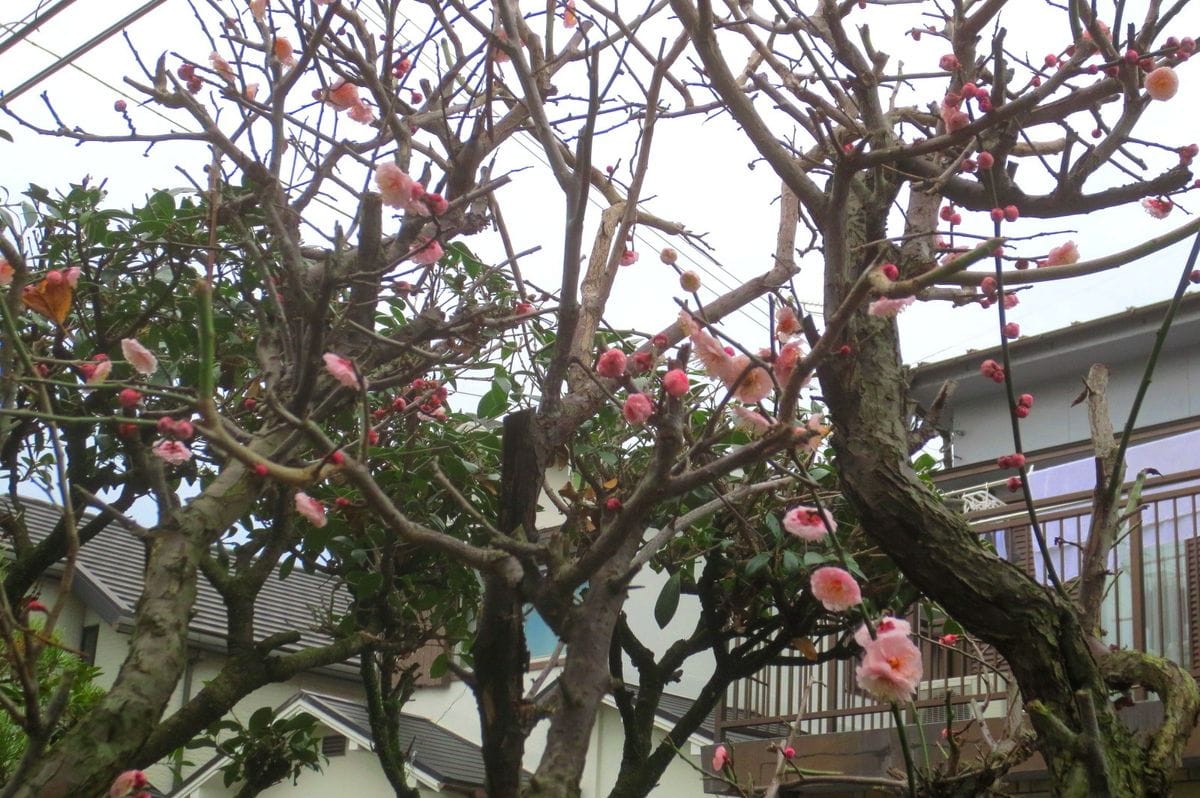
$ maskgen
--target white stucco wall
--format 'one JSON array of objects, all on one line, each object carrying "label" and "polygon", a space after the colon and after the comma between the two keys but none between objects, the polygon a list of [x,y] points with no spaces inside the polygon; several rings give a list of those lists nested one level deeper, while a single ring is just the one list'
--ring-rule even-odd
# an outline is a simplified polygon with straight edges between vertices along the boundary
[{"label": "white stucco wall", "polygon": [[[347,798],[392,798],[394,794],[372,752],[361,749],[348,751],[344,756],[331,757],[323,765],[322,772],[304,771],[295,783],[290,780],[286,780],[260,793],[260,798],[328,798],[335,795]],[[224,788],[222,777],[218,774],[195,794],[195,798],[232,798],[237,794],[238,785]],[[418,786],[422,798],[447,795],[452,793],[431,790],[424,786]]]},{"label": "white stucco wall", "polygon": [[[1030,449],[1040,449],[1089,439],[1086,404],[1070,405],[1081,391],[1088,366],[1082,364],[1075,368],[1065,368],[1054,377],[1031,384],[1018,381],[1017,392],[1031,392],[1035,398],[1034,410],[1021,423],[1022,438]],[[1002,385],[996,385],[995,390],[969,399],[954,399],[951,423],[956,433],[953,446],[955,466],[987,461],[1012,450],[1010,423]],[[1160,359],[1153,382],[1140,411],[1138,426],[1143,427],[1200,415],[1200,351],[1166,352]],[[1114,421],[1119,425],[1129,412],[1144,368],[1144,360],[1125,360],[1106,364],[1110,367],[1109,401]]]}]

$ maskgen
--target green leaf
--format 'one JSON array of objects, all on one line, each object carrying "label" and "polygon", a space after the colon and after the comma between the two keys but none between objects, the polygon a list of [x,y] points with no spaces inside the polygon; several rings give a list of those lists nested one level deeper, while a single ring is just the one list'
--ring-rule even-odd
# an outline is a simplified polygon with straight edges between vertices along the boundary
[{"label": "green leaf", "polygon": [[770,552],[760,552],[748,561],[745,567],[745,572],[747,576],[753,577],[766,568],[770,561],[772,556]]},{"label": "green leaf", "polygon": [[0,137],[10,142],[14,142],[13,141],[12,135],[5,130],[0,129]]},{"label": "green leaf", "polygon": [[768,513],[765,517],[765,523],[773,539],[777,542],[782,539],[782,532],[779,520],[773,513]]},{"label": "green leaf", "polygon": [[802,561],[804,568],[813,568],[824,564],[830,562],[832,558],[828,555],[822,552],[810,551],[803,555]]},{"label": "green leaf", "polygon": [[278,578],[282,580],[286,579],[290,574],[294,568],[296,562],[296,558],[294,555],[290,555],[280,563],[278,574]]},{"label": "green leaf", "polygon": [[266,732],[269,727],[274,712],[273,708],[268,706],[256,710],[251,716],[248,722],[247,727],[253,735],[261,735]]},{"label": "green leaf", "polygon": [[499,383],[494,383],[491,389],[481,398],[477,410],[477,414],[486,418],[495,418],[502,414],[506,407],[508,394]]},{"label": "green leaf", "polygon": [[436,657],[430,666],[428,675],[432,679],[438,679],[445,675],[448,670],[449,660],[448,654],[442,653]]},{"label": "green leaf", "polygon": [[676,572],[665,582],[654,607],[654,617],[659,627],[664,628],[668,625],[676,613],[679,603],[681,584],[681,572]]},{"label": "green leaf", "polygon": [[852,556],[846,554],[845,561],[845,566],[851,573],[861,581],[866,581],[867,578],[857,563]]},{"label": "green leaf", "polygon": [[797,573],[801,568],[801,560],[794,551],[788,549],[783,552],[782,559],[782,569],[784,573],[789,575]]}]

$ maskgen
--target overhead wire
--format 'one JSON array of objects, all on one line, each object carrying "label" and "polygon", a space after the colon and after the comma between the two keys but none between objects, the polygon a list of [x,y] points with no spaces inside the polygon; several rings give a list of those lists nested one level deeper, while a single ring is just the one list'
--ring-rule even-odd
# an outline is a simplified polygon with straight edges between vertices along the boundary
[{"label": "overhead wire", "polygon": [[[647,228],[636,227],[633,237],[651,249],[660,249],[668,242],[678,249],[681,245],[700,256],[683,252],[679,253],[687,263],[705,276],[711,278],[716,285],[729,291],[741,284],[741,280],[726,267],[687,238],[683,238],[681,243],[670,241],[660,231],[649,228],[650,232],[660,240],[657,246],[647,240]],[[530,155],[543,166],[550,168],[549,159],[540,148],[527,140],[534,135],[528,131],[522,131],[525,136],[514,136],[514,140]],[[739,308],[736,312],[769,333],[768,314],[761,306]],[[369,15],[375,24],[385,27],[386,23],[381,14],[372,8]],[[589,191],[589,202],[594,208],[603,209],[605,204]],[[396,16],[415,27],[419,27],[416,22],[402,12],[397,11]],[[418,62],[418,68],[426,71],[434,78],[439,77],[432,69],[423,62]],[[709,268],[708,263],[712,263],[720,274]],[[359,6],[360,13],[367,6]]]}]

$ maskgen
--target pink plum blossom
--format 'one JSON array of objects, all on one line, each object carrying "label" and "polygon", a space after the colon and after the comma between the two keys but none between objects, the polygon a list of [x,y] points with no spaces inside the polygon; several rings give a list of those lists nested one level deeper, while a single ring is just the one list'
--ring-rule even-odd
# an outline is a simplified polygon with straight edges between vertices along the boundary
[{"label": "pink plum blossom", "polygon": [[152,352],[135,339],[121,339],[120,345],[124,357],[137,372],[146,375],[153,374],[158,368],[157,358]]},{"label": "pink plum blossom", "polygon": [[625,354],[621,349],[607,349],[598,359],[596,370],[599,375],[603,377],[615,379],[621,377],[625,373],[627,364],[627,358]]},{"label": "pink plum blossom", "polygon": [[273,45],[273,53],[276,60],[286,67],[293,67],[296,63],[295,52],[294,48],[289,39],[285,37],[279,36],[275,38]]},{"label": "pink plum blossom", "polygon": [[374,177],[376,184],[380,191],[384,203],[391,207],[407,209],[411,209],[424,192],[420,183],[414,180],[408,175],[396,164],[392,162],[388,162],[377,167]]},{"label": "pink plum blossom", "polygon": [[765,398],[770,392],[774,386],[769,373],[764,369],[757,366],[751,367],[751,361],[749,356],[742,354],[730,358],[728,362],[729,371],[731,378],[725,381],[726,386],[734,390],[734,395],[738,400],[748,404],[755,404]]},{"label": "pink plum blossom", "polygon": [[884,318],[893,318],[914,302],[914,298],[910,296],[899,298],[880,298],[870,303],[868,310],[868,315]]},{"label": "pink plum blossom", "polygon": [[728,763],[730,758],[727,747],[723,745],[718,745],[714,752],[711,764],[714,771],[719,772],[723,770]]},{"label": "pink plum blossom", "polygon": [[1150,98],[1157,101],[1165,101],[1175,97],[1179,87],[1179,79],[1174,69],[1169,66],[1162,66],[1153,70],[1146,76],[1144,84]]},{"label": "pink plum blossom", "polygon": [[350,119],[361,124],[368,124],[376,119],[374,112],[369,105],[361,101],[350,107],[347,114]]},{"label": "pink plum blossom", "polygon": [[140,770],[128,770],[118,775],[111,785],[108,792],[109,798],[125,798],[132,795],[136,791],[149,786],[149,782],[144,772]]},{"label": "pink plum blossom", "polygon": [[440,243],[435,239],[430,239],[423,242],[419,240],[415,248],[415,253],[410,257],[414,262],[420,265],[432,265],[438,262],[444,256],[444,251]]},{"label": "pink plum blossom", "polygon": [[0,287],[5,287],[11,284],[14,274],[14,269],[6,259],[0,258]]},{"label": "pink plum blossom", "polygon": [[331,84],[327,90],[320,92],[320,99],[337,110],[347,110],[361,103],[358,86],[340,78]]},{"label": "pink plum blossom", "polygon": [[212,67],[226,82],[232,83],[235,78],[235,72],[225,58],[215,51],[209,55],[209,60]]},{"label": "pink plum blossom", "polygon": [[791,509],[784,515],[782,524],[786,532],[809,542],[815,542],[821,540],[829,531],[836,531],[837,524],[827,511],[801,505]]},{"label": "pink plum blossom", "polygon": [[773,387],[770,375],[765,369],[757,366],[750,368],[751,362],[747,355],[735,356],[720,344],[717,339],[700,326],[686,311],[679,316],[680,327],[691,339],[695,353],[709,375],[721,380],[727,388],[734,389],[735,398],[748,404],[754,404],[766,397]]},{"label": "pink plum blossom", "polygon": [[686,373],[681,369],[670,369],[663,377],[662,380],[663,388],[668,395],[677,398],[686,394],[689,388],[689,380]]},{"label": "pink plum blossom", "polygon": [[107,380],[111,373],[113,366],[111,361],[105,359],[91,364],[84,364],[80,366],[85,376],[85,382],[90,385],[101,383]]},{"label": "pink plum blossom", "polygon": [[295,508],[298,513],[303,516],[314,526],[319,528],[324,527],[327,523],[324,505],[319,501],[302,492],[297,492],[294,497]]},{"label": "pink plum blossom", "polygon": [[1074,264],[1079,260],[1080,254],[1077,246],[1074,241],[1068,241],[1063,244],[1050,250],[1041,265],[1049,267]]},{"label": "pink plum blossom", "polygon": [[1155,219],[1164,219],[1169,215],[1174,206],[1170,199],[1160,198],[1144,198],[1141,202],[1143,208]]},{"label": "pink plum blossom", "polygon": [[[876,639],[889,635],[898,635],[906,637],[911,634],[911,624],[906,620],[888,615],[879,619],[875,625]],[[854,635],[855,642],[865,650],[873,641],[865,624],[857,629]]]},{"label": "pink plum blossom", "polygon": [[842,612],[862,602],[862,597],[859,585],[850,573],[840,568],[828,566],[820,568],[813,572],[810,578],[810,584],[813,595],[830,612]]},{"label": "pink plum blossom", "polygon": [[67,285],[73,288],[77,287],[81,272],[80,266],[73,266],[75,267],[70,267],[63,271],[63,277]]},{"label": "pink plum blossom", "polygon": [[738,405],[731,405],[731,410],[736,417],[735,426],[753,436],[758,436],[764,434],[770,429],[771,423],[769,419],[757,412]]},{"label": "pink plum blossom", "polygon": [[626,420],[631,424],[639,426],[647,421],[654,411],[654,405],[650,398],[644,393],[633,393],[628,396],[623,405],[622,412]]},{"label": "pink plum blossom", "polygon": [[426,192],[422,199],[422,209],[418,212],[424,215],[429,215],[440,216],[446,213],[449,207],[449,201],[444,198],[441,194],[434,192]]},{"label": "pink plum blossom", "polygon": [[179,441],[166,439],[162,439],[153,445],[152,450],[155,455],[168,464],[179,465],[191,459],[192,453],[188,447]]},{"label": "pink plum blossom", "polygon": [[326,369],[332,377],[344,386],[355,389],[359,388],[359,383],[357,371],[352,361],[334,353],[328,352],[323,355]]},{"label": "pink plum blossom", "polygon": [[891,634],[878,637],[868,645],[862,662],[855,672],[860,686],[878,700],[893,703],[905,701],[911,698],[922,676],[922,664],[920,651],[906,635]]},{"label": "pink plum blossom", "polygon": [[629,266],[637,262],[639,255],[635,250],[625,249],[620,258],[620,266]]},{"label": "pink plum blossom", "polygon": [[783,345],[776,356],[772,366],[776,379],[782,384],[787,382],[800,359],[802,354],[801,345],[797,342],[791,342]]}]

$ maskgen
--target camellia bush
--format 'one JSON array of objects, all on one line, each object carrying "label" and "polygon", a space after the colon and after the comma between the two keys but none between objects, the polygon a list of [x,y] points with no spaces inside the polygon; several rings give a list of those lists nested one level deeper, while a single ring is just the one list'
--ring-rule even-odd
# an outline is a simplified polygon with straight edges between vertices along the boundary
[{"label": "camellia bush", "polygon": [[[880,700],[901,706],[922,678],[919,652],[898,614],[921,593],[1009,662],[1057,795],[1165,796],[1200,703],[1195,683],[1177,663],[1099,646],[1098,610],[1116,519],[1121,452],[1109,450],[1078,598],[1034,579],[987,549],[911,464],[930,432],[910,418],[894,316],[919,300],[989,307],[1002,341],[1019,335],[1016,287],[1113,269],[1198,233],[1200,221],[1172,226],[1197,146],[1186,140],[1151,143],[1135,132],[1148,106],[1171,99],[1195,42],[1169,30],[1186,3],[1144,9],[1037,6],[1057,41],[1053,53],[1031,58],[1018,3],[769,2],[765,5],[664,0],[633,12],[582,0],[547,8],[446,3],[251,1],[196,9],[212,52],[135,53],[127,80],[143,105],[117,101],[112,122],[74,120],[52,100],[15,120],[27,130],[94,148],[171,145],[189,185],[119,211],[88,181],[60,191],[33,186],[5,211],[0,241],[4,344],[0,351],[0,461],[10,483],[1,631],[13,685],[0,704],[29,740],[2,795],[136,794],[145,784],[137,772],[211,728],[250,691],[315,667],[358,658],[381,762],[398,795],[411,795],[395,730],[398,708],[414,688],[408,657],[433,640],[454,647],[435,667],[452,669],[476,694],[489,796],[576,796],[599,703],[613,688],[628,735],[614,795],[644,795],[731,681],[781,657],[796,638],[831,638],[807,660],[861,654],[858,683]],[[128,651],[111,691],[65,729],[30,677],[61,613],[61,599],[35,624],[23,608],[50,567],[64,561],[63,596],[77,551],[113,522],[146,543],[145,580]],[[655,134],[680,125],[715,158],[729,140],[774,174],[777,226],[769,266],[718,292],[679,258],[707,241],[672,216],[688,209],[656,170]],[[347,609],[323,620],[324,645],[299,646],[300,633],[257,634],[253,603],[263,583],[299,569],[332,574],[346,587]],[[185,664],[186,626],[200,579],[214,586],[227,608],[227,665],[191,701],[163,717]],[[1023,223],[1143,205],[1150,235],[1130,251],[1086,253],[1073,242],[1020,235]],[[693,633],[656,655],[623,618],[632,579],[647,566],[669,573],[654,612],[664,626],[686,593],[703,608]],[[653,750],[649,733],[657,700],[686,658],[708,650],[717,664],[693,711]],[[556,690],[528,696],[524,614],[532,605],[565,644]],[[991,784],[1031,748],[1019,745],[966,780],[911,769],[896,790],[961,795]],[[1108,698],[1133,683],[1160,695],[1165,719],[1148,741],[1133,738]],[[651,267],[678,271],[678,291],[639,299],[638,330],[611,324],[624,284]],[[22,522],[19,484],[42,485],[64,510],[52,535],[36,538]],[[1014,452],[998,452],[1023,487],[1019,419],[1032,410],[1005,363],[986,363],[983,374],[1003,384],[1014,413]],[[535,192],[538,240],[522,241],[517,217],[532,206],[517,148],[534,147],[548,186]],[[803,266],[821,273],[821,322],[806,314],[792,283]],[[520,778],[525,741],[537,723],[549,724],[546,747],[527,785]],[[530,269],[551,239],[563,256],[549,283]],[[730,315],[752,307],[770,313],[766,330],[739,332]],[[642,245],[647,230],[675,240],[658,254]],[[723,187],[707,199],[742,205],[749,199]],[[882,48],[904,48],[910,73]],[[638,673],[625,685],[624,656]]]}]

